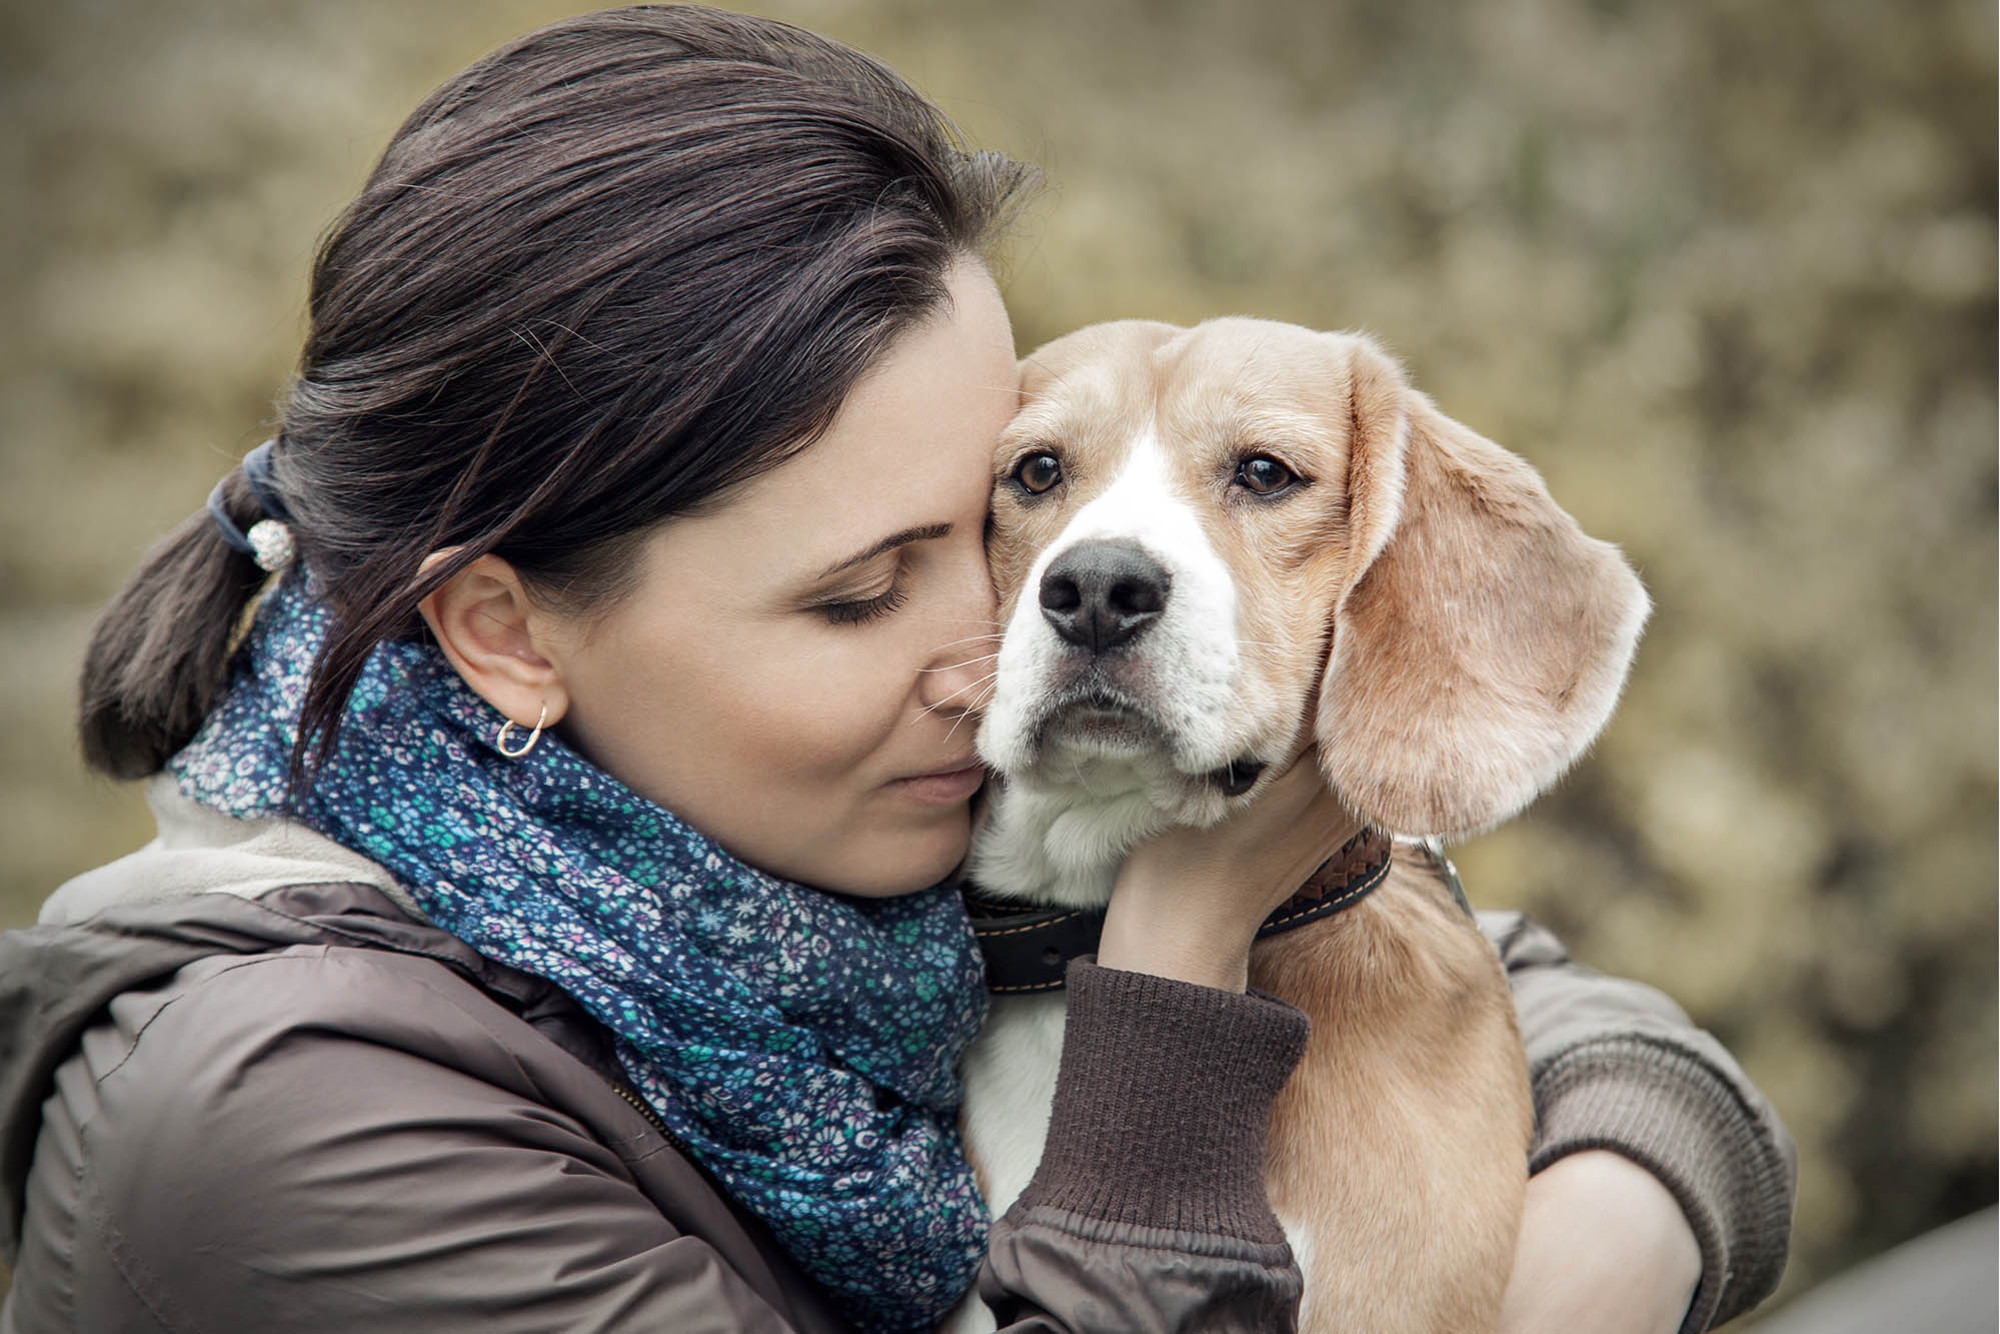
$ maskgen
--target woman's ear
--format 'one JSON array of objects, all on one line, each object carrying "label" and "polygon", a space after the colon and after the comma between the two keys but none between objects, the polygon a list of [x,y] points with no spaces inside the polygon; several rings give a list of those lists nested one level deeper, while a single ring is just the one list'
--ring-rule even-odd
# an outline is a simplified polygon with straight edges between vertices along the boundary
[{"label": "woman's ear", "polygon": [[1326,778],[1360,814],[1396,832],[1413,835],[1465,834],[1490,826],[1519,810],[1568,767],[1603,728],[1622,688],[1649,603],[1640,583],[1616,548],[1585,535],[1526,462],[1440,412],[1371,341],[1352,342],[1348,486],[1354,576],[1335,610],[1330,652],[1316,713],[1316,737]]},{"label": "woman's ear", "polygon": [[[453,667],[470,688],[522,729],[554,725],[566,712],[568,701],[566,686],[545,641],[553,629],[552,619],[532,602],[518,573],[502,558],[489,554],[477,558],[419,604],[420,613]],[[424,569],[450,554],[438,551],[425,560]]]}]

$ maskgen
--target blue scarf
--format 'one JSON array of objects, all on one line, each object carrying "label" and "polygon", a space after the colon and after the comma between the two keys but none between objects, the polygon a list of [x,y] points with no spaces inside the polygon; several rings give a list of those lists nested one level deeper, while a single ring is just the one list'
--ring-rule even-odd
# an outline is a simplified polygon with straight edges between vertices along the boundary
[{"label": "blue scarf", "polygon": [[241,819],[288,815],[387,868],[435,922],[490,958],[556,982],[611,1031],[626,1075],[661,1120],[858,1323],[872,1330],[932,1327],[967,1289],[983,1254],[988,1220],[958,1135],[956,1062],[984,1016],[981,961],[957,895],[942,887],[890,899],[841,898],[755,870],[546,734],[526,758],[507,760],[493,746],[502,717],[467,687],[434,646],[395,642],[377,648],[348,706],[338,749],[297,805],[287,803],[286,775],[307,679],[332,617],[296,571],[266,596],[224,696],[194,740],[168,765],[185,795]]}]

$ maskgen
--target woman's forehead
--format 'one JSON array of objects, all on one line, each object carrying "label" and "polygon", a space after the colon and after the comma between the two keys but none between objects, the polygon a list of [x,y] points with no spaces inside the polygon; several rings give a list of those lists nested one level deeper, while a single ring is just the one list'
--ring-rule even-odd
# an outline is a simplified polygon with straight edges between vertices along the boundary
[{"label": "woman's forehead", "polygon": [[769,570],[778,578],[811,578],[836,562],[903,530],[963,520],[968,506],[982,503],[990,486],[992,451],[1018,403],[1018,379],[1005,309],[982,266],[962,264],[953,271],[949,304],[903,336],[855,386],[825,434],[784,463],[747,483],[722,505],[701,516],[669,526],[683,555],[703,554]]}]

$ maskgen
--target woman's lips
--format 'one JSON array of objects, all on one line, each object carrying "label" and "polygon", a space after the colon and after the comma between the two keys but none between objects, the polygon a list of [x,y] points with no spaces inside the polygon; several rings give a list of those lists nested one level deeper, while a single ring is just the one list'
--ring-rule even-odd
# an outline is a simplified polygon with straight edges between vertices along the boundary
[{"label": "woman's lips", "polygon": [[910,799],[929,804],[949,805],[962,803],[970,799],[984,782],[986,769],[974,758],[945,769],[893,781],[891,787]]}]

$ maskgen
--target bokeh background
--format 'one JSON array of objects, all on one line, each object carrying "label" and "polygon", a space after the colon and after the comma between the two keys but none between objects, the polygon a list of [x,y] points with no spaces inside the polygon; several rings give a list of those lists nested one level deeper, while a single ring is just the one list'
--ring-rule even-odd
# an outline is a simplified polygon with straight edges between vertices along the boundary
[{"label": "bokeh background", "polygon": [[[1475,899],[1534,910],[1589,964],[1661,985],[1734,1049],[1798,1136],[1802,1162],[1794,1259],[1781,1298],[1910,1236],[1993,1202],[1996,1170],[1995,27],[1984,0],[1467,0],[967,0],[792,0],[752,5],[879,53],[952,112],[974,142],[1038,162],[1048,181],[1002,262],[1022,349],[1092,320],[1247,313],[1376,333],[1447,410],[1531,459],[1588,531],[1622,544],[1658,603],[1622,708],[1591,758],[1531,813],[1458,853]],[[93,614],[152,539],[199,506],[215,478],[262,437],[299,342],[311,249],[400,119],[438,80],[507,37],[582,6],[524,0],[13,0],[0,9],[0,466],[0,926],[24,924],[55,883],[150,836],[137,792],[86,778],[71,741],[72,680]]]}]

